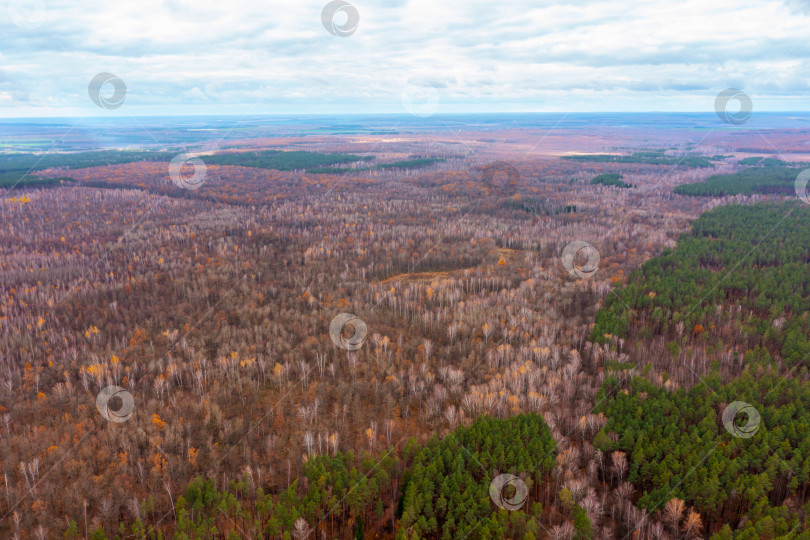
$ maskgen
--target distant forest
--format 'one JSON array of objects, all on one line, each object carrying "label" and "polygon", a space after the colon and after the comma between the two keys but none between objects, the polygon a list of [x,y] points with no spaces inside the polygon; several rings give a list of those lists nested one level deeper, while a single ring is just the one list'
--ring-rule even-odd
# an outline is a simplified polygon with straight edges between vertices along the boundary
[{"label": "distant forest", "polygon": [[605,173],[597,176],[592,179],[590,183],[594,185],[601,184],[599,185],[613,186],[623,188],[630,188],[634,186],[632,184],[626,183],[622,180],[623,175],[616,173]]},{"label": "distant forest", "polygon": [[361,161],[372,161],[375,157],[340,153],[325,153],[306,151],[295,151],[265,150],[211,155],[204,158],[207,164],[227,165],[279,170],[282,171],[303,170],[313,169],[330,165],[355,163]]},{"label": "distant forest", "polygon": [[757,194],[778,194],[793,195],[795,191],[794,183],[797,175],[801,169],[774,165],[773,166],[748,168],[741,171],[729,174],[713,175],[703,182],[677,186],[672,190],[675,194],[695,196],[717,196],[742,194],[746,195]]},{"label": "distant forest", "polygon": [[580,154],[563,156],[563,159],[581,162],[616,163],[637,163],[651,165],[673,165],[691,168],[706,168],[713,167],[713,161],[719,161],[726,157],[720,155],[708,157],[693,155],[686,155],[682,156],[666,154],[663,150],[659,151],[652,151],[637,151],[628,155],[610,154]]}]

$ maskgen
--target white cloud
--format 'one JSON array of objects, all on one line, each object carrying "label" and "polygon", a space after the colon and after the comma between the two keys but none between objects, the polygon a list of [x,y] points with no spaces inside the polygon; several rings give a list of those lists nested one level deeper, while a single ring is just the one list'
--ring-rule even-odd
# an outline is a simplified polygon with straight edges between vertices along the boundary
[{"label": "white cloud", "polygon": [[632,3],[582,0],[560,4],[523,0],[499,3],[470,0],[354,1],[361,18],[357,31],[349,37],[334,37],[321,26],[321,11],[326,2],[308,0],[268,4],[245,0],[185,0],[89,3],[78,0],[42,0],[46,13],[27,10],[40,16],[35,27],[19,23],[20,5],[41,0],[15,0],[0,10],[0,56],[2,60],[0,115],[96,115],[110,112],[96,108],[87,96],[87,83],[97,72],[112,71],[128,83],[127,102],[114,114],[215,113],[241,109],[257,112],[403,112],[400,95],[406,83],[418,81],[440,90],[440,112],[474,110],[540,110],[710,110],[716,93],[732,85],[752,94],[757,108],[793,109],[810,107],[806,94],[809,45],[806,38],[810,12],[776,1],[687,0],[683,2],[644,1]]}]

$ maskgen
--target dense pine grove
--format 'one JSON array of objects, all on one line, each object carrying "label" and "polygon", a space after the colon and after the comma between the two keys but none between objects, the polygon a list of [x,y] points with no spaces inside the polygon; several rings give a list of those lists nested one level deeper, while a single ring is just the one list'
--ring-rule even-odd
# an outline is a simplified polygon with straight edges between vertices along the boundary
[{"label": "dense pine grove", "polygon": [[783,166],[787,163],[779,159],[773,158],[768,158],[761,156],[754,156],[741,159],[738,162],[739,165],[749,166],[754,165],[766,167],[779,166]]},{"label": "dense pine grove", "polygon": [[602,185],[619,187],[624,188],[628,188],[633,187],[632,184],[629,184],[622,181],[623,175],[616,173],[606,173],[598,175],[591,180],[591,184],[595,185],[598,184]]},{"label": "dense pine grove", "polygon": [[[674,248],[645,263],[615,295],[611,295],[597,314],[592,340],[615,343],[616,336],[630,336],[642,340],[663,334],[669,341],[666,353],[675,357],[685,350],[687,356],[704,347],[719,359],[691,390],[672,383],[667,374],[640,377],[634,363],[614,364],[601,393],[601,408],[609,420],[594,442],[604,452],[621,452],[629,462],[627,478],[639,492],[638,505],[649,512],[664,511],[671,497],[694,505],[713,538],[810,538],[807,532],[800,533],[810,507],[807,490],[810,479],[810,438],[806,437],[810,421],[810,388],[806,384],[810,351],[810,207],[795,202],[721,206],[699,217]],[[754,406],[761,416],[760,429],[750,438],[733,437],[719,419],[725,407],[733,401],[743,401]],[[729,347],[723,340],[736,333],[743,336],[743,347]]]},{"label": "dense pine grove", "polygon": [[330,165],[354,163],[360,161],[367,161],[374,160],[373,156],[362,156],[343,153],[324,153],[308,151],[293,151],[265,150],[222,154],[206,157],[206,163],[221,165],[230,165],[287,171],[313,169]]},{"label": "dense pine grove", "polygon": [[577,154],[568,156],[564,156],[564,159],[581,162],[616,163],[635,163],[651,165],[673,165],[691,168],[710,168],[714,166],[712,162],[722,160],[724,156],[716,156],[708,157],[693,155],[689,155],[681,156],[653,150],[654,151],[637,151],[628,155],[610,154]]},{"label": "dense pine grove", "polygon": [[[433,538],[451,539],[456,538],[488,539],[495,538],[538,538],[538,519],[542,516],[543,503],[553,500],[553,481],[550,474],[555,465],[555,443],[541,415],[528,413],[501,421],[484,416],[468,427],[462,427],[441,440],[435,437],[423,448],[417,451],[409,469],[405,474],[403,508],[398,537],[404,539]],[[501,473],[520,475],[529,489],[528,499],[520,509],[510,512],[496,507],[490,499],[489,489],[490,481]]]},{"label": "dense pine grove", "polygon": [[754,167],[728,174],[713,175],[704,181],[675,187],[673,191],[676,194],[694,196],[709,196],[765,194],[774,194],[793,195],[795,190],[795,180],[801,169],[790,167],[784,167],[769,163],[764,167]]},{"label": "dense pine grove", "polygon": [[34,174],[28,174],[18,171],[0,172],[0,188],[16,189],[26,187],[41,186],[58,185],[63,182],[70,182],[74,180],[69,177],[47,177]]},{"label": "dense pine grove", "polygon": [[55,185],[65,181],[72,181],[72,178],[64,176],[52,176],[48,177],[30,173],[52,168],[61,169],[74,169],[116,164],[123,164],[141,161],[170,161],[177,153],[136,150],[104,150],[98,151],[76,152],[72,153],[12,154],[0,156],[0,188],[20,188],[25,187]]},{"label": "dense pine grove", "polygon": [[17,154],[0,155],[0,172],[12,172],[16,171],[25,172],[36,171],[51,168],[65,168],[72,169],[114,164],[130,163],[136,161],[169,161],[178,153],[163,151],[133,150],[103,150],[69,153]]},{"label": "dense pine grove", "polygon": [[[623,391],[612,393],[601,408],[610,419],[603,432],[597,435],[595,445],[605,452],[622,451],[627,455],[629,463],[628,481],[635,486],[640,495],[637,505],[651,512],[664,510],[666,503],[674,497],[694,505],[711,531],[716,523],[738,525],[745,519],[744,529],[735,533],[734,538],[774,538],[794,530],[810,510],[806,492],[810,481],[810,439],[807,435],[810,422],[810,388],[799,378],[782,378],[767,355],[750,354],[745,372],[730,384],[722,385],[718,377],[707,377],[706,382],[690,389],[669,390],[655,386],[643,377],[634,378]],[[753,404],[761,414],[761,425],[753,438],[736,438],[729,433],[718,419],[726,405],[738,400]],[[606,436],[611,431],[620,438],[615,441]],[[616,383],[616,378],[605,381],[608,388]],[[810,538],[805,532],[801,538]]]},{"label": "dense pine grove", "polygon": [[674,349],[687,345],[690,338],[704,334],[713,324],[720,343],[728,333],[722,330],[727,326],[741,333],[750,347],[762,346],[779,353],[788,365],[805,364],[810,360],[810,284],[807,279],[810,268],[810,208],[799,203],[764,203],[751,206],[731,205],[720,207],[703,215],[693,223],[691,232],[683,235],[675,249],[663,251],[660,256],[647,262],[632,276],[627,284],[606,299],[605,307],[597,313],[592,339],[604,343],[610,335],[627,336],[632,319],[638,320],[632,331],[641,335],[663,335],[675,340],[671,343]]}]

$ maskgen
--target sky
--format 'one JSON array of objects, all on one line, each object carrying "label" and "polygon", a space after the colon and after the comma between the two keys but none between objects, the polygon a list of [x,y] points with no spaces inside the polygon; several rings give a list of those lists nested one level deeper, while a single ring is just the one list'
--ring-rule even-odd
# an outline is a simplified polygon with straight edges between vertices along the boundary
[{"label": "sky", "polygon": [[[567,1],[563,4],[533,0],[482,1],[478,0],[353,0],[330,6],[326,1],[156,0],[91,2],[86,0],[0,0],[0,118],[40,116],[122,116],[197,114],[413,113],[421,116],[473,112],[714,111],[716,95],[729,87],[749,95],[754,111],[810,111],[810,0]],[[87,88],[100,72],[98,90],[95,102]],[[114,97],[115,83],[126,91]]]}]

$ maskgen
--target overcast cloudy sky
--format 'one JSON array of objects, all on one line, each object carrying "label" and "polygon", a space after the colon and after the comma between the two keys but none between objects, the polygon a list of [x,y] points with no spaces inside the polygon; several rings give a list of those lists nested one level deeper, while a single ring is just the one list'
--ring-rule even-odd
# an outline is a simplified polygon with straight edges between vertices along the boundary
[{"label": "overcast cloudy sky", "polygon": [[[438,98],[438,113],[490,111],[713,111],[714,96],[727,87],[739,88],[751,96],[755,110],[810,110],[810,3],[799,0],[754,1],[740,0],[633,1],[629,2],[570,0],[563,4],[532,0],[481,1],[477,0],[350,0],[360,18],[355,32],[345,37],[330,34],[321,22],[326,1],[198,0],[75,1],[53,0],[0,0],[0,117],[171,114],[403,112],[402,92],[420,88]],[[111,72],[126,82],[126,101],[112,111],[96,106],[88,95],[88,82],[99,72]],[[336,25],[345,24],[346,11],[335,14]],[[101,91],[111,95],[112,85],[106,85]]]}]

